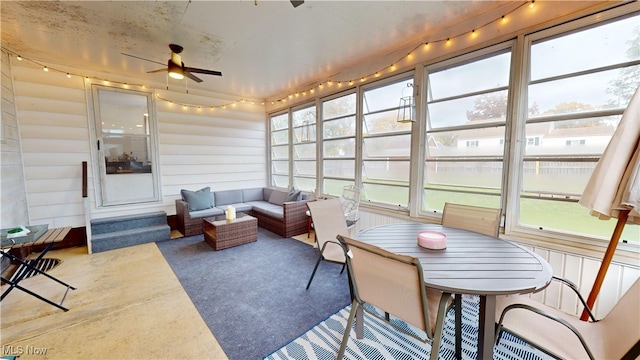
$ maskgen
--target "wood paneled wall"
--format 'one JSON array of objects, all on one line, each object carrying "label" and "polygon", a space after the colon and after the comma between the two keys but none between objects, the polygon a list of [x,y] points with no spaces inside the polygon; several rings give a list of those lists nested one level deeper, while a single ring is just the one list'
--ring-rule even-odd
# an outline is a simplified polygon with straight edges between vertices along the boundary
[{"label": "wood paneled wall", "polygon": [[[66,74],[52,71],[45,73],[39,68],[14,62],[12,71],[14,80],[17,115],[23,151],[23,164],[26,180],[26,194],[28,205],[29,224],[47,224],[51,227],[64,226],[83,227],[86,222],[82,195],[81,162],[88,161],[88,198],[90,202],[90,218],[102,218],[151,211],[164,210],[169,215],[175,214],[175,199],[180,196],[180,189],[198,189],[209,185],[213,190],[267,186],[266,141],[266,117],[264,107],[258,104],[240,104],[224,109],[185,107],[156,98],[161,201],[134,205],[99,207],[95,200],[99,185],[94,171],[92,122],[90,84],[78,76],[67,78]],[[191,95],[174,91],[161,90],[162,98],[190,104],[225,104],[234,101],[220,96]]]},{"label": "wood paneled wall", "polygon": [[22,164],[22,156],[14,96],[14,90],[9,55],[2,50],[0,54],[1,86],[1,103],[0,107],[1,113],[0,146],[0,196],[1,212],[0,227],[5,228],[11,228],[25,225],[29,225],[28,217],[24,175]]},{"label": "wood paneled wall", "polygon": [[28,203],[29,221],[31,225],[47,224],[51,227],[67,226],[84,227],[84,210],[82,200],[81,162],[86,161],[91,164],[89,145],[89,132],[86,99],[83,80],[79,77],[67,78],[65,74],[54,72],[45,73],[40,69],[21,66],[14,62],[12,69],[14,79],[17,113],[23,152],[23,165],[25,174]]},{"label": "wood paneled wall", "polygon": [[[266,116],[263,105],[238,104],[233,110],[202,108],[185,108],[163,101],[158,101],[160,166],[162,173],[162,191],[166,201],[171,201],[171,207],[182,189],[196,190],[209,185],[214,190],[235,189],[266,186],[268,182],[267,177],[267,152],[266,143],[267,133]],[[210,103],[211,99],[193,98],[198,103]],[[175,214],[175,209],[166,212]]]}]

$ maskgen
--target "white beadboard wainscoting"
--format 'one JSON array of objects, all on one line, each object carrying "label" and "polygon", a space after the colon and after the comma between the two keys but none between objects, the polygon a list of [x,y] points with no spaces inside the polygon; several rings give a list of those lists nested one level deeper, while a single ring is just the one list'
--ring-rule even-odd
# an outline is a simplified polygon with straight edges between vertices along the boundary
[{"label": "white beadboard wainscoting", "polygon": [[[587,299],[602,260],[589,256],[555,250],[541,246],[533,246],[525,244],[520,245],[538,254],[552,265],[554,274],[574,282],[579,288],[583,297]],[[599,319],[605,316],[640,275],[640,264],[633,265],[614,262],[610,266],[594,307],[594,315]],[[573,315],[580,316],[583,309],[573,291],[565,287],[564,289],[556,282],[552,282],[545,290],[529,295],[534,299]],[[415,222],[407,217],[395,216],[384,213],[378,213],[361,208],[359,212],[359,220],[351,230],[351,236],[355,236],[358,232],[372,227],[389,224],[406,223]]]}]

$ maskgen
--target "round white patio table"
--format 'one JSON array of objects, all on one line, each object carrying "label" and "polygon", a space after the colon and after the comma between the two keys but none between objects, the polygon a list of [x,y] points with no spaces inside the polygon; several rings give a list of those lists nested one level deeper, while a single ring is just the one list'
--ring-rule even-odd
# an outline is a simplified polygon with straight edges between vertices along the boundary
[{"label": "round white patio table", "polygon": [[[493,346],[495,337],[496,295],[528,293],[544,289],[551,281],[552,267],[538,255],[515,244],[493,237],[474,232],[431,224],[410,223],[377,226],[360,232],[357,236],[357,240],[377,246],[389,251],[418,258],[423,269],[425,286],[456,294],[480,295],[479,331],[478,336],[478,359],[493,359]],[[427,230],[440,232],[447,235],[447,248],[440,250],[431,250],[419,246],[417,240],[418,232]]]}]

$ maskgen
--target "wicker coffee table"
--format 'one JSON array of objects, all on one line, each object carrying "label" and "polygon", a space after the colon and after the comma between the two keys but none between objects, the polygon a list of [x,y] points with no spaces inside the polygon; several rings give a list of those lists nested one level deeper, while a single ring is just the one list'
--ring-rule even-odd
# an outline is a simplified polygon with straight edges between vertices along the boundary
[{"label": "wicker coffee table", "polygon": [[236,219],[232,220],[227,220],[225,215],[203,218],[203,224],[204,240],[215,250],[220,250],[235,246],[252,242],[257,241],[257,219],[241,212],[236,214]]}]

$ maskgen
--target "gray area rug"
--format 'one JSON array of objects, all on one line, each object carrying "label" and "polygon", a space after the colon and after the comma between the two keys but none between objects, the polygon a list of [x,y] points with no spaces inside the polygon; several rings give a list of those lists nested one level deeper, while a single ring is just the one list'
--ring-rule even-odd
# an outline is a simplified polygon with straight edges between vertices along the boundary
[{"label": "gray area rug", "polygon": [[304,290],[318,255],[318,250],[291,238],[283,238],[269,231],[258,228],[258,241],[215,252],[204,240],[203,235],[160,241],[156,243],[192,301],[229,358],[233,360],[261,359],[298,337],[350,303],[350,298],[346,270],[340,275],[342,265],[322,261],[309,290]]}]

